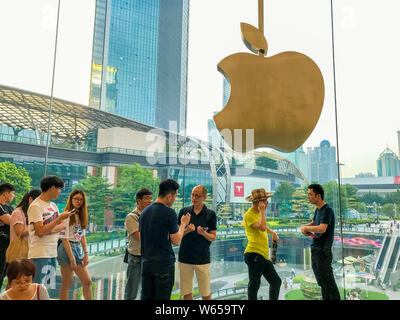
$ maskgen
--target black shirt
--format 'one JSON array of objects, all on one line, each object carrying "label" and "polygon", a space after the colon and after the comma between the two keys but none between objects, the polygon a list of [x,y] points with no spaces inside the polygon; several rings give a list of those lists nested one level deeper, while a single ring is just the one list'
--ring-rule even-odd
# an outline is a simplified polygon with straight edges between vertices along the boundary
[{"label": "black shirt", "polygon": [[[7,248],[9,244],[10,232],[10,226],[1,222],[0,223],[0,247],[3,248]],[[11,215],[13,211],[13,209],[11,206],[5,205],[0,204],[0,216],[4,215],[5,214],[9,214]]]},{"label": "black shirt", "polygon": [[202,226],[203,228],[208,227],[207,233],[208,232],[216,229],[216,215],[214,211],[209,209],[204,205],[200,213],[196,215],[193,210],[193,206],[185,207],[180,210],[178,217],[178,222],[180,225],[180,220],[182,216],[189,212],[191,216],[189,224],[195,225],[195,230],[185,235],[182,240],[179,250],[178,262],[198,265],[210,263],[210,252],[209,248],[211,243],[203,236],[197,233],[197,227]]},{"label": "black shirt", "polygon": [[318,207],[315,211],[313,221],[314,219],[314,226],[317,226],[321,224],[328,224],[327,230],[323,233],[314,233],[318,237],[313,239],[311,246],[311,248],[332,247],[334,234],[335,218],[333,210],[326,204],[318,210]]},{"label": "black shirt", "polygon": [[141,245],[141,256],[143,262],[168,263],[175,263],[175,258],[170,239],[170,235],[178,232],[177,216],[174,210],[156,201],[144,209],[139,218],[139,226]]}]

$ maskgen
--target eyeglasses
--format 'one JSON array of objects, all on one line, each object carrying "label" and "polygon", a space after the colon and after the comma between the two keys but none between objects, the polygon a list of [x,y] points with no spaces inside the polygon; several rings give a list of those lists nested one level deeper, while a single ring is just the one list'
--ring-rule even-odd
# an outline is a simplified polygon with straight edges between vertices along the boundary
[{"label": "eyeglasses", "polygon": [[200,198],[206,196],[202,194],[192,194],[190,195],[194,198]]},{"label": "eyeglasses", "polygon": [[72,198],[72,200],[79,201],[79,202],[83,202],[84,201],[83,198]]}]

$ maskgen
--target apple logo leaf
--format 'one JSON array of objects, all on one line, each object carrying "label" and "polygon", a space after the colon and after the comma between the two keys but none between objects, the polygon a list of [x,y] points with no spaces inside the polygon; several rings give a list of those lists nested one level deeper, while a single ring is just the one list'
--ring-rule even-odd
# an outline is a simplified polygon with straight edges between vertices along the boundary
[{"label": "apple logo leaf", "polygon": [[247,48],[251,51],[256,54],[263,53],[263,55],[267,55],[266,54],[268,47],[267,41],[263,33],[263,31],[249,24],[245,23],[241,23],[241,27],[242,39]]}]

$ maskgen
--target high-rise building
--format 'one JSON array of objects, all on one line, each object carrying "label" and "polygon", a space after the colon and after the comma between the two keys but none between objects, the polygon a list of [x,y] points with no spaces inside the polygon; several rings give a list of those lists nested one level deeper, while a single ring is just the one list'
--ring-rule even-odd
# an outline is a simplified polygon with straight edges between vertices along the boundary
[{"label": "high-rise building", "polygon": [[[210,144],[220,148],[223,148],[224,146],[224,142],[222,137],[218,129],[217,128],[215,123],[213,119],[208,119],[208,141]],[[214,115],[218,113],[216,112],[214,112]]]},{"label": "high-rise building", "polygon": [[[308,160],[307,155],[304,151],[302,146],[301,146],[293,152],[288,153],[278,152],[277,153],[283,157],[287,159],[296,165],[296,166],[306,178],[310,181],[309,177],[308,164]],[[302,185],[306,184],[304,183],[306,182],[298,178],[296,178],[296,183]]]},{"label": "high-rise building", "polygon": [[[150,125],[179,132],[185,128],[186,122],[187,88],[188,17],[189,13],[189,0],[170,0],[166,1],[156,0],[96,0],[96,7],[93,46],[92,67],[89,106]],[[176,126],[169,127],[170,120],[176,122]]]},{"label": "high-rise building", "polygon": [[398,154],[400,158],[400,129],[398,132],[397,130],[398,142],[398,151],[399,153]]},{"label": "high-rise building", "polygon": [[224,107],[227,103],[229,99],[231,91],[231,87],[230,83],[225,76],[223,79],[223,105]]},{"label": "high-rise building", "polygon": [[377,169],[378,177],[395,176],[399,176],[400,171],[399,164],[399,159],[397,155],[391,150],[387,147],[380,155],[377,161]]},{"label": "high-rise building", "polygon": [[336,158],[336,147],[330,145],[330,142],[327,140],[322,140],[319,147],[315,147],[314,149],[308,148],[308,166],[311,174],[310,177],[310,181],[316,181],[321,184],[324,184],[338,179],[337,165]]},{"label": "high-rise building", "polygon": [[[209,119],[208,122],[208,141],[209,143],[221,148],[224,148],[224,141],[219,131],[216,126],[214,119]],[[227,103],[228,101],[230,96],[231,88],[230,84],[227,78],[223,77],[223,108]],[[214,112],[213,115],[215,115],[219,112]]]}]

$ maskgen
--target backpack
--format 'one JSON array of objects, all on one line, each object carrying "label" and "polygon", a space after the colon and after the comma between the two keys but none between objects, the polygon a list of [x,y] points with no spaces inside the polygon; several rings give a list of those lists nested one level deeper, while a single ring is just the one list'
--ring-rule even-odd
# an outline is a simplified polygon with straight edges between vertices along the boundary
[{"label": "backpack", "polygon": [[[129,237],[127,231],[125,233],[126,241],[126,245],[125,252],[123,260],[124,263],[128,263],[129,251],[128,252],[129,242]],[[138,217],[140,216],[136,213],[134,212],[130,212],[138,216]]]}]

